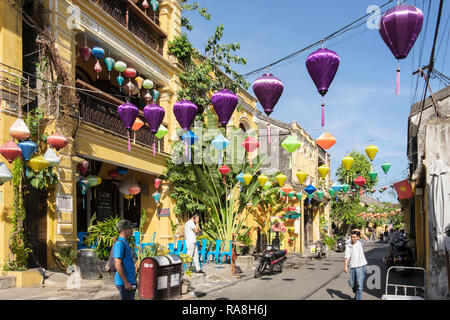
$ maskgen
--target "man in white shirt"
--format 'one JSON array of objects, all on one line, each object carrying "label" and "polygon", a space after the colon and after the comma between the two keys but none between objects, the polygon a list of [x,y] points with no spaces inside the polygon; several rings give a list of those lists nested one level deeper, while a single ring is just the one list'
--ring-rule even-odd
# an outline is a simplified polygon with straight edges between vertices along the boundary
[{"label": "man in white shirt", "polygon": [[349,242],[347,242],[346,247],[344,259],[344,270],[347,274],[350,266],[350,277],[349,284],[355,294],[355,300],[361,300],[363,291],[364,283],[364,277],[365,277],[367,261],[364,254],[363,245],[365,245],[365,241],[368,241],[368,238],[363,233],[364,240],[360,240],[361,233],[358,229],[354,229],[351,233],[351,238]]},{"label": "man in white shirt", "polygon": [[199,226],[199,214],[195,212],[187,222],[186,221],[185,228],[186,252],[190,256],[193,258],[193,262],[197,273],[205,273],[201,269],[199,261],[199,257],[197,245],[197,235],[201,232]]}]

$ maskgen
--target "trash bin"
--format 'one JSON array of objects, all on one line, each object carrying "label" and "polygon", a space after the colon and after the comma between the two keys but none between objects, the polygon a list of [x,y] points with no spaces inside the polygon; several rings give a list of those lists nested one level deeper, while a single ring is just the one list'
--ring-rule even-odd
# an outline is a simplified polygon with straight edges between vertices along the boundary
[{"label": "trash bin", "polygon": [[77,257],[77,263],[80,269],[82,279],[92,280],[93,279],[99,279],[100,277],[98,262],[95,251],[92,249],[82,249],[78,250]]},{"label": "trash bin", "polygon": [[180,296],[181,292],[181,288],[182,260],[178,255],[172,254],[173,255],[157,256],[149,258],[145,258],[141,261],[139,277],[139,285],[138,290],[140,299],[159,300],[171,299]]}]

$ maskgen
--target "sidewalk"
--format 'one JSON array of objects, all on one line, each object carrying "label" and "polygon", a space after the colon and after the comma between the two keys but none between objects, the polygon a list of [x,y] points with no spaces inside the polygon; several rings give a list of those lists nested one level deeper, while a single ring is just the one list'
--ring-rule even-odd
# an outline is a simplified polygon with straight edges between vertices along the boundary
[{"label": "sidewalk", "polygon": [[[114,285],[105,284],[103,280],[81,280],[79,285],[71,288],[70,283],[69,276],[63,273],[50,271],[45,272],[47,278],[44,282],[44,285],[39,285],[20,288],[0,289],[0,300],[119,300],[120,298],[118,291]],[[191,299],[227,287],[234,285],[239,282],[246,281],[254,278],[254,267],[246,270],[241,270],[240,278],[233,277],[231,274],[231,265],[228,263],[222,265],[211,262],[202,266],[205,274],[197,274],[193,273],[191,277],[186,277],[191,283],[188,294],[183,295],[176,299]],[[284,267],[285,269],[298,268],[312,258],[311,254],[302,256],[298,254],[289,253]],[[255,264],[259,261],[255,258]]]}]

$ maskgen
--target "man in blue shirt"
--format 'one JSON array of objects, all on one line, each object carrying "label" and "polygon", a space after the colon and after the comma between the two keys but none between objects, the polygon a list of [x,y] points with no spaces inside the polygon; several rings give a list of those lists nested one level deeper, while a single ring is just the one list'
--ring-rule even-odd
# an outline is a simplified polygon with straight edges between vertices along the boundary
[{"label": "man in blue shirt", "polygon": [[114,278],[116,287],[119,291],[122,300],[134,300],[136,288],[136,273],[132,250],[131,249],[127,241],[133,234],[132,228],[136,227],[136,223],[133,223],[128,220],[120,220],[117,226],[117,230],[119,231],[119,236],[113,247],[113,253],[116,272]]}]

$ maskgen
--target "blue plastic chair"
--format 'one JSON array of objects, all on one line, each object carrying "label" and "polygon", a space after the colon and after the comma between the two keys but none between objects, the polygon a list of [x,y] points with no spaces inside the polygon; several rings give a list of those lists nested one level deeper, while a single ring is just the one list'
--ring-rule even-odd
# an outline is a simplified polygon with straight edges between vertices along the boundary
[{"label": "blue plastic chair", "polygon": [[229,241],[229,249],[230,250],[221,252],[220,263],[221,265],[223,262],[223,260],[224,256],[226,259],[225,261],[226,263],[229,258],[231,264],[232,250],[233,245],[231,241]]},{"label": "blue plastic chair", "polygon": [[[152,246],[155,244],[154,242],[144,243],[141,244],[140,241],[140,232],[138,231],[134,231],[133,235],[135,239],[136,248],[135,249],[135,253],[137,256],[138,252],[138,248],[140,248],[142,249],[147,246]],[[155,237],[155,232],[153,238],[154,239]],[[156,250],[156,247],[152,249],[155,250]]]},{"label": "blue plastic chair", "polygon": [[77,240],[78,238],[77,246],[77,250],[84,249],[88,248],[83,244],[83,242],[87,234],[87,232],[77,232]]},{"label": "blue plastic chair", "polygon": [[211,255],[215,257],[216,263],[220,263],[217,261],[219,260],[220,250],[222,242],[222,240],[217,239],[215,240],[216,244],[215,249],[214,251],[210,250],[207,254],[206,259],[207,264],[209,261],[209,259]]},{"label": "blue plastic chair", "polygon": [[[183,250],[186,251],[186,248],[184,248],[183,247],[183,240],[179,240],[175,243],[177,243],[175,250],[175,254],[178,254],[183,253]],[[185,244],[184,246],[185,247]]]},{"label": "blue plastic chair", "polygon": [[[206,239],[202,239],[201,242],[198,242],[197,243],[199,255],[199,258],[204,264],[206,260],[206,255],[208,251],[208,240]],[[200,244],[201,243],[201,246]]]},{"label": "blue plastic chair", "polygon": [[175,254],[175,247],[174,243],[169,243],[168,246],[169,254]]}]

